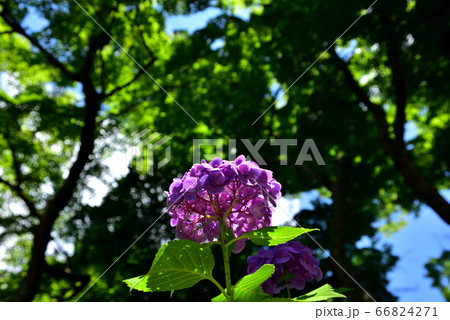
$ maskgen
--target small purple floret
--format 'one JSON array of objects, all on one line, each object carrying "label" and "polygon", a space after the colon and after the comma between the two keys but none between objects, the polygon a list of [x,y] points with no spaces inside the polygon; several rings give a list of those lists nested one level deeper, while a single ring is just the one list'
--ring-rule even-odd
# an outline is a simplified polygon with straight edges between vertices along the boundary
[{"label": "small purple floret", "polygon": [[[275,268],[274,274],[261,285],[263,291],[271,295],[278,294],[282,289],[286,288],[286,281],[288,281],[289,288],[300,290],[304,289],[306,282],[310,282],[314,279],[319,282],[322,278],[322,272],[319,266],[319,261],[313,257],[312,250],[299,242],[291,241],[290,242],[266,249],[259,250],[258,254],[247,258],[248,266],[247,272],[250,274],[256,271],[264,264],[273,264]],[[279,279],[284,276],[288,280]]]}]

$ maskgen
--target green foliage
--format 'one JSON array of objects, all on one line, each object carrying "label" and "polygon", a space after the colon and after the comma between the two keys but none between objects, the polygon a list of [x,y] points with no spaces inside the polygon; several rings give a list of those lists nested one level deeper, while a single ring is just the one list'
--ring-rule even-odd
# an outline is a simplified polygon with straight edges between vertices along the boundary
[{"label": "green foliage", "polygon": [[[295,298],[286,298],[270,297],[263,300],[265,302],[315,302],[326,301],[331,299],[340,298],[346,298],[346,296],[334,289],[328,284],[326,284],[312,291]],[[338,291],[343,291],[342,289]]]},{"label": "green foliage", "polygon": [[336,292],[329,284],[325,284],[319,288],[308,293],[295,298],[292,300],[299,302],[310,302],[325,301],[329,299],[336,298],[346,298],[346,296],[341,293]]},{"label": "green foliage", "polygon": [[450,250],[444,250],[439,258],[432,258],[425,266],[427,273],[427,277],[432,278],[432,286],[438,288],[441,292],[446,301],[450,301]]},{"label": "green foliage", "polygon": [[146,292],[159,291],[170,291],[179,290],[191,287],[200,281],[206,279],[214,281],[212,275],[212,271],[214,267],[214,259],[211,253],[208,245],[203,245],[187,240],[175,240],[163,245],[156,255],[150,270],[146,276],[141,276],[123,281],[132,289]]},{"label": "green foliage", "polygon": [[[287,166],[281,166],[273,147],[266,142],[259,151],[283,186],[283,194],[298,195],[302,191],[323,190],[324,197],[295,217],[300,225],[310,228],[317,226],[324,232],[315,234],[315,239],[339,261],[346,261],[353,274],[378,301],[391,301],[396,299],[387,289],[387,276],[396,260],[389,248],[376,249],[374,220],[387,220],[386,231],[396,231],[401,224],[392,223],[392,214],[400,209],[416,212],[423,200],[410,189],[380,145],[375,120],[348,85],[336,62],[333,47],[314,65],[256,125],[250,125],[279,95],[270,88],[276,83],[286,90],[352,22],[369,3],[354,0],[329,2],[299,1],[219,1],[215,4],[224,11],[203,28],[191,34],[185,32],[165,33],[165,17],[196,12],[214,5],[209,1],[144,1],[125,1],[95,0],[83,5],[138,62],[201,123],[198,127],[145,75],[102,101],[102,109],[96,118],[99,127],[95,134],[97,148],[76,189],[72,200],[60,216],[52,233],[55,240],[75,245],[73,254],[60,250],[47,254],[47,263],[96,279],[118,257],[141,232],[161,214],[164,201],[162,195],[175,173],[186,171],[192,161],[192,139],[210,138],[237,139],[237,153],[249,153],[239,139],[248,138],[254,143],[262,137],[277,138],[314,139],[327,165],[319,167],[310,162],[301,167],[292,165],[299,148],[290,145]],[[39,219],[32,215],[13,187],[19,185],[25,195],[42,211],[65,180],[80,144],[80,133],[84,125],[85,101],[79,94],[83,84],[70,78],[48,59],[50,53],[72,72],[80,71],[87,57],[95,52],[91,70],[82,75],[99,91],[111,92],[132,80],[139,71],[127,55],[111,41],[91,52],[103,33],[73,1],[8,0],[12,17],[22,24],[32,9],[47,22],[41,31],[29,31],[47,53],[33,45],[27,38],[15,32],[0,17],[0,76],[16,79],[17,95],[3,87],[0,91],[0,177],[9,184],[0,183],[0,242],[15,241],[17,246],[10,250],[5,261],[14,268],[1,271],[1,300],[8,300],[23,277]],[[346,47],[350,40],[357,40],[356,49],[348,58],[349,69],[371,100],[386,108],[388,124],[392,127],[396,112],[398,94],[394,82],[390,54],[399,51],[399,66],[406,84],[406,121],[418,128],[418,136],[406,142],[409,155],[418,169],[436,189],[449,189],[450,147],[450,89],[449,8],[447,0],[436,0],[431,8],[426,0],[394,2],[381,1],[338,41],[338,47]],[[131,172],[125,179],[110,184],[111,191],[99,207],[83,205],[81,199],[91,177],[105,177],[106,169],[101,163],[106,156],[126,145],[114,142],[121,135],[127,137],[144,128],[171,136],[172,161],[159,171],[154,179]],[[135,291],[130,296],[118,281],[145,272],[141,265],[149,265],[161,242],[174,237],[163,217],[146,236],[87,292],[83,299],[95,301],[152,300],[170,300],[168,295],[157,293],[143,295]],[[49,273],[43,276],[37,300],[65,300],[80,289],[70,281],[57,279]],[[203,287],[174,293],[174,300],[205,299],[218,289],[205,282]],[[331,260],[324,258],[320,266],[333,272],[324,278],[335,286],[348,286]],[[253,11],[248,22],[230,13],[244,4]],[[356,249],[355,245],[364,235],[374,241],[371,248]],[[446,277],[440,263],[436,261],[433,277]],[[219,39],[224,41],[224,47],[213,50],[210,44]],[[245,269],[245,260],[239,260],[234,267]],[[248,241],[248,254],[257,249]],[[215,266],[219,277],[224,273],[219,266]],[[339,208],[339,194],[343,195],[344,202]],[[156,150],[155,159],[162,155],[163,150]]]},{"label": "green foliage", "polygon": [[[273,246],[285,243],[298,237],[303,234],[313,231],[320,230],[318,229],[310,229],[290,227],[282,227],[273,226],[261,228],[257,230],[245,233],[241,236],[235,239],[235,241],[241,239],[247,239],[251,240],[254,244],[265,246],[263,245]],[[231,245],[234,242],[230,242]]]},{"label": "green foliage", "polygon": [[[245,276],[236,283],[233,287],[233,301],[238,302],[253,302],[262,301],[270,297],[268,294],[264,293],[260,285],[269,278],[274,273],[275,267],[269,264],[265,264],[253,273]],[[224,295],[220,293],[220,295],[212,299],[213,302],[223,302],[227,301]]]},{"label": "green foliage", "polygon": [[[236,282],[234,286],[228,287],[232,292],[225,289],[213,278],[212,273],[214,266],[214,258],[210,251],[210,244],[200,244],[187,240],[173,240],[163,245],[157,252],[149,272],[145,275],[123,280],[130,287],[130,291],[135,290],[143,292],[172,291],[171,296],[175,290],[182,290],[193,286],[202,280],[210,280],[223,292],[210,301],[217,302],[223,302],[227,301],[242,302],[273,301],[293,301],[297,302],[310,301],[322,301],[332,298],[345,298],[345,296],[334,291],[331,286],[325,285],[305,295],[293,299],[273,298],[262,290],[261,284],[271,277],[276,267],[270,264],[265,264],[253,273],[245,276]],[[311,231],[304,229],[300,231],[290,230],[299,228],[281,227],[264,228],[245,234],[256,243],[275,245],[284,243],[293,239],[301,234]],[[222,245],[225,251],[226,246]]]},{"label": "green foliage", "polygon": [[[326,301],[335,298],[347,298],[342,293],[336,292],[328,283],[308,293],[295,298],[283,298],[273,297],[263,292],[260,286],[263,282],[269,278],[274,271],[273,265],[264,265],[255,272],[240,279],[233,288],[235,289],[234,294],[233,301],[240,302],[256,302],[260,301],[267,302],[309,302]],[[222,294],[212,299],[213,302],[226,302],[226,297]]]}]

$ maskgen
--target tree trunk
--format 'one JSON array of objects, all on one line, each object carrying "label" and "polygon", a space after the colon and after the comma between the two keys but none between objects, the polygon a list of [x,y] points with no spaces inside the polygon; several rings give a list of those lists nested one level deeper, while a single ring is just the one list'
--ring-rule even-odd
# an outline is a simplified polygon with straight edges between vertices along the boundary
[{"label": "tree trunk", "polygon": [[45,255],[46,249],[51,237],[51,232],[55,223],[61,212],[71,199],[81,175],[93,151],[96,132],[96,117],[100,107],[101,101],[101,97],[95,90],[94,86],[87,80],[83,82],[83,92],[85,96],[85,108],[84,125],[81,132],[80,149],[76,160],[72,166],[69,175],[62,186],[48,202],[41,220],[34,234],[33,245],[26,275],[22,280],[18,290],[10,301],[32,301],[38,291],[41,278],[46,266]]},{"label": "tree trunk", "polygon": [[390,156],[394,162],[394,164],[405,180],[405,181],[419,197],[421,199],[436,212],[443,221],[450,225],[450,204],[440,195],[438,191],[422,174],[415,165],[412,160],[406,149],[393,144],[389,151]]},{"label": "tree trunk", "polygon": [[347,198],[346,185],[349,178],[349,172],[343,159],[337,159],[336,165],[337,167],[337,178],[332,187],[332,211],[331,215],[329,236],[330,242],[330,254],[339,265],[335,264],[334,270],[341,286],[348,288],[354,288],[356,289],[345,293],[351,302],[361,301],[373,301],[371,297],[363,290],[359,286],[358,280],[354,278],[355,274],[354,268],[350,259],[347,255],[345,235],[348,232],[347,227],[348,224],[347,219]]},{"label": "tree trunk", "polygon": [[[344,74],[348,85],[355,94],[360,102],[364,104],[374,116],[378,134],[382,147],[385,149],[388,155],[394,162],[396,168],[405,180],[408,185],[417,195],[419,199],[423,201],[435,211],[441,218],[445,222],[450,225],[450,204],[440,195],[438,191],[419,170],[412,160],[407,150],[403,139],[404,113],[404,105],[396,105],[402,110],[397,110],[396,119],[394,130],[397,134],[394,139],[390,137],[390,132],[389,125],[386,119],[386,113],[381,106],[372,102],[367,94],[359,85],[354,78],[346,63],[341,60],[337,55],[333,55],[335,61]],[[406,103],[403,93],[399,95],[400,97],[400,103]]]}]

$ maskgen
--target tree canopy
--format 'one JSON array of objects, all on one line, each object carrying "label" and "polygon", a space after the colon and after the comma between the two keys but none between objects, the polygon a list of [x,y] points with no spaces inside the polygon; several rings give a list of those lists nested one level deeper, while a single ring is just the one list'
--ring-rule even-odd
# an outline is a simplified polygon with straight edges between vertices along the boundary
[{"label": "tree canopy", "polygon": [[[320,258],[326,281],[334,286],[353,288],[347,296],[353,301],[369,301],[367,293],[356,284],[355,280],[378,301],[392,301],[397,298],[387,290],[387,275],[397,260],[389,248],[356,248],[355,243],[365,236],[375,240],[375,221],[388,220],[397,211],[418,213],[421,206],[428,205],[445,223],[450,224],[450,205],[438,191],[450,188],[450,101],[450,2],[438,0],[430,7],[424,0],[384,1],[350,1],[226,0],[142,1],[0,0],[0,146],[0,243],[15,242],[4,260],[8,268],[1,273],[0,299],[22,301],[61,301],[81,299],[88,301],[203,301],[219,292],[207,283],[171,294],[130,294],[120,280],[146,272],[160,244],[175,237],[164,211],[164,193],[174,177],[192,166],[193,139],[222,139],[224,147],[221,157],[229,154],[260,155],[262,166],[273,171],[286,195],[298,196],[303,191],[318,190],[321,196],[314,201],[314,209],[299,211],[294,220],[303,227],[323,230],[313,238],[332,254],[333,260],[312,241],[308,244]],[[137,158],[131,163],[129,173],[118,181],[108,182],[105,158],[133,147],[128,138],[145,129],[170,137],[171,160],[152,175],[136,172]],[[199,12],[212,7],[221,11],[193,34],[182,30],[167,34],[165,24],[171,17]],[[90,206],[81,201],[92,177],[104,180],[111,188],[99,206]],[[310,161],[295,165],[302,145],[306,139],[313,139],[326,165]],[[27,27],[24,22],[32,14],[47,22],[38,31]],[[246,273],[246,260],[231,260],[236,280]],[[437,265],[442,259],[427,267],[435,280],[444,272]],[[285,157],[275,139],[289,139]],[[413,138],[406,136],[405,128],[415,128],[417,134]],[[154,159],[163,159],[165,150],[156,149]],[[64,244],[49,252],[49,242]],[[257,249],[249,244],[246,249],[249,255]],[[247,19],[238,14],[242,10],[250,13]],[[214,152],[211,147],[202,149],[204,154]],[[122,254],[139,237],[134,247]],[[392,230],[400,227],[389,223]]]}]

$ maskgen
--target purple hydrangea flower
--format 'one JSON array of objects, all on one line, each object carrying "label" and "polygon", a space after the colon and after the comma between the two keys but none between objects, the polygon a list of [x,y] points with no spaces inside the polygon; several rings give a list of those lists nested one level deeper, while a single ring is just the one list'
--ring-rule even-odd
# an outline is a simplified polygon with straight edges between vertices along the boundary
[{"label": "purple hydrangea flower", "polygon": [[[272,215],[276,201],[281,195],[281,185],[272,178],[272,172],[261,168],[254,162],[246,160],[244,156],[240,156],[234,161],[226,161],[217,157],[208,163],[203,159],[200,164],[194,164],[190,170],[181,179],[175,178],[169,188],[167,200],[168,211],[171,217],[171,225],[176,227],[176,234],[178,238],[191,240],[197,242],[213,241],[219,237],[220,231],[219,219],[223,219],[236,238],[247,232],[271,225]],[[238,240],[233,251],[239,252],[245,247],[245,240]]]},{"label": "purple hydrangea flower", "polygon": [[218,194],[224,191],[224,188],[226,184],[226,180],[227,180],[225,175],[220,168],[215,168],[213,169],[207,170],[206,174],[202,176],[200,180],[201,182],[202,187],[210,193],[213,194]]},{"label": "purple hydrangea flower", "polygon": [[271,295],[277,294],[286,287],[285,279],[287,279],[290,290],[291,288],[302,290],[305,286],[306,282],[310,282],[314,279],[319,282],[322,278],[322,272],[319,266],[319,261],[313,257],[311,249],[303,245],[299,242],[291,241],[290,242],[266,249],[259,250],[258,254],[247,258],[248,266],[247,272],[251,274],[265,264],[273,264],[275,268],[274,274],[261,285],[263,291]]},{"label": "purple hydrangea flower", "polygon": [[239,178],[241,182],[245,185],[252,186],[256,185],[258,179],[262,171],[256,164],[243,162],[237,168]]},{"label": "purple hydrangea flower", "polygon": [[273,206],[276,206],[276,202],[281,196],[280,189],[281,191],[281,184],[274,180],[272,180],[268,185],[269,188],[268,189],[269,191],[267,197],[270,202]]},{"label": "purple hydrangea flower", "polygon": [[194,200],[196,197],[196,193],[200,191],[201,191],[201,187],[198,182],[198,181],[199,180],[194,177],[188,177],[184,179],[183,184],[182,191],[186,200]]},{"label": "purple hydrangea flower", "polygon": [[169,190],[168,195],[169,193],[168,201],[173,203],[178,201],[179,200],[183,197],[183,195],[181,191],[183,187],[183,184],[182,179],[176,178],[175,178],[169,188]]}]

